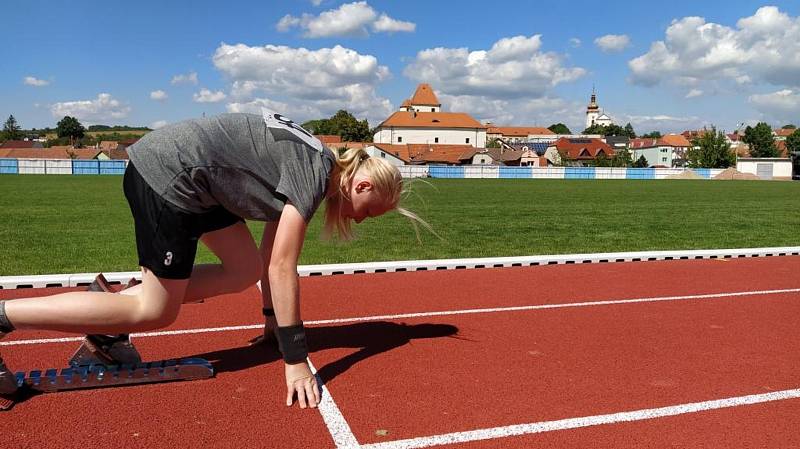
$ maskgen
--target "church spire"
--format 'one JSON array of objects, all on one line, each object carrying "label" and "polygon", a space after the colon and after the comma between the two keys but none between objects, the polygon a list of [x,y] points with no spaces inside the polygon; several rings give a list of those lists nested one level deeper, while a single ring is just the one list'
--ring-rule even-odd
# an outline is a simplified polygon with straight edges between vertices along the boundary
[{"label": "church spire", "polygon": [[595,110],[599,109],[599,108],[596,101],[596,93],[594,83],[593,86],[590,102],[587,108],[591,110]]}]

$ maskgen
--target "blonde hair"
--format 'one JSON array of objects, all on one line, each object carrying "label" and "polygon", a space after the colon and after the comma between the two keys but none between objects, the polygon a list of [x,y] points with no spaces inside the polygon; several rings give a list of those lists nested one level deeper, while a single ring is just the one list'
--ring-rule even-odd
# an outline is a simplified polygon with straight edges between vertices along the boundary
[{"label": "blonde hair", "polygon": [[353,238],[352,227],[352,220],[342,215],[342,208],[344,201],[350,201],[350,187],[357,173],[361,170],[368,176],[377,194],[384,199],[383,205],[387,206],[388,210],[395,210],[402,215],[410,219],[417,229],[416,224],[420,223],[426,228],[432,231],[429,225],[412,212],[399,207],[404,185],[403,179],[398,169],[384,159],[371,157],[363,148],[348,150],[336,159],[332,175],[337,190],[329,195],[326,199],[326,207],[323,231],[323,237],[330,238],[335,235],[341,240],[349,240]]}]

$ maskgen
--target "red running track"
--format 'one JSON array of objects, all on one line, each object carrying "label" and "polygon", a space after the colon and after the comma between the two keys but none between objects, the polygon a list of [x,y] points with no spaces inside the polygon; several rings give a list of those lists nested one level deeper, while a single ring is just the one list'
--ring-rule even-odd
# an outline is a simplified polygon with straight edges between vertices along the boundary
[{"label": "red running track", "polygon": [[[799,389],[800,330],[796,324],[800,311],[800,257],[572,265],[302,278],[303,316],[306,321],[430,312],[441,315],[385,318],[309,325],[312,359],[355,439],[364,445],[440,435],[657,408]],[[1,448],[98,446],[113,444],[123,447],[335,447],[334,438],[319,411],[285,407],[282,366],[277,353],[248,346],[247,341],[260,332],[256,329],[137,338],[136,343],[146,360],[198,356],[212,360],[218,372],[215,378],[201,381],[57,393],[32,397],[0,416]],[[800,447],[800,399],[785,399],[758,404],[453,444],[446,447]],[[203,304],[186,306],[172,329],[196,329],[254,324],[260,322],[258,293],[254,290],[216,298]],[[59,337],[64,334],[19,331],[3,341],[0,351],[11,367],[21,370],[61,366],[78,344],[74,342],[19,345],[14,341]],[[596,305],[600,301],[794,289],[789,292]],[[553,308],[454,314],[462,310],[547,305]],[[48,294],[52,290],[0,291],[1,298]]]}]

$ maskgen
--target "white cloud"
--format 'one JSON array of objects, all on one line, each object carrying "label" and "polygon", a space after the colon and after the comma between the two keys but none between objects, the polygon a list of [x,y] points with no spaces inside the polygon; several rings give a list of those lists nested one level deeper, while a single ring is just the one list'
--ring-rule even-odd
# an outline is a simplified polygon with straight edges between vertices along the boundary
[{"label": "white cloud", "polygon": [[173,76],[171,83],[173,85],[183,85],[187,84],[196,85],[198,84],[198,76],[196,72],[191,72],[187,74],[181,74]]},{"label": "white cloud", "polygon": [[406,76],[417,81],[429,83],[446,94],[455,95],[484,96],[490,98],[516,98],[520,97],[537,98],[545,96],[549,89],[561,83],[573,81],[585,75],[587,70],[577,67],[565,67],[562,63],[563,56],[555,53],[541,51],[541,38],[539,34],[530,37],[520,36],[500,39],[488,50],[480,50],[470,51],[466,48],[446,48],[440,47],[419,51],[415,59],[403,70]]},{"label": "white cloud", "polygon": [[650,86],[679,77],[695,78],[702,81],[715,80],[725,80],[740,84],[748,84],[752,82],[767,82],[774,85],[800,87],[800,17],[791,17],[774,6],[766,6],[758,9],[754,15],[738,20],[735,28],[715,23],[707,23],[703,17],[686,17],[673,21],[666,31],[665,39],[653,43],[647,53],[629,61],[632,81],[637,84]]},{"label": "white cloud", "polygon": [[800,89],[785,89],[771,93],[751,95],[748,100],[758,110],[768,117],[779,121],[792,122],[796,122],[799,115],[800,117]]},{"label": "white cloud", "polygon": [[693,98],[701,96],[704,94],[703,90],[697,89],[692,89],[686,94],[685,98],[690,99],[688,98]]},{"label": "white cloud", "polygon": [[315,6],[320,6],[323,0],[311,0],[311,3]]},{"label": "white cloud", "polygon": [[24,79],[24,84],[27,85],[37,87],[42,87],[50,85],[50,81],[39,79],[35,77],[31,76],[26,76]]},{"label": "white cloud", "polygon": [[603,52],[609,53],[622,51],[630,45],[630,38],[626,35],[620,35],[608,34],[595,39],[594,42]]},{"label": "white cloud", "polygon": [[107,93],[100,93],[96,99],[92,100],[87,100],[55,103],[50,107],[52,116],[59,119],[65,116],[72,116],[82,121],[93,124],[96,123],[107,123],[110,118],[117,119],[126,118],[131,109],[117,100]]},{"label": "white cloud", "polygon": [[193,96],[193,101],[200,103],[216,103],[224,100],[228,97],[224,92],[220,91],[214,92],[206,88],[202,88],[199,93],[195,93]]},{"label": "white cloud", "polygon": [[163,127],[167,125],[169,123],[165,120],[161,120],[151,123],[149,126],[150,129],[158,129]]},{"label": "white cloud", "polygon": [[316,38],[338,36],[368,36],[370,28],[373,32],[413,32],[416,26],[414,23],[396,20],[383,13],[379,15],[365,0],[341,5],[338,9],[325,11],[316,16],[309,14],[304,14],[300,17],[289,15],[284,16],[276,25],[276,29],[281,32],[286,32],[293,28],[298,27],[304,31],[303,36],[309,38]]},{"label": "white cloud", "polygon": [[569,40],[570,44],[573,48],[577,48],[581,46],[582,44],[582,43],[581,39],[573,37]]},{"label": "white cloud", "polygon": [[376,92],[377,85],[390,77],[389,68],[379,64],[377,58],[339,46],[315,50],[269,45],[261,47],[253,47],[242,44],[230,45],[222,43],[216,51],[212,59],[216,68],[232,82],[231,92],[232,100],[228,106],[228,110],[241,110],[272,102],[278,106],[277,110],[299,122],[307,119],[329,117],[340,109],[346,109],[359,118],[366,118],[372,123],[386,118],[393,110],[389,101],[378,96]]},{"label": "white cloud", "polygon": [[654,130],[660,131],[664,133],[678,133],[688,129],[699,129],[709,124],[698,116],[692,116],[680,117],[663,114],[649,116],[647,115],[634,115],[620,114],[619,123],[622,127],[626,123],[631,123],[638,134],[644,134]]},{"label": "white cloud", "polygon": [[153,100],[160,101],[164,101],[169,98],[168,97],[167,93],[165,91],[161,90],[157,90],[155,91],[151,91],[150,94],[150,98]]}]

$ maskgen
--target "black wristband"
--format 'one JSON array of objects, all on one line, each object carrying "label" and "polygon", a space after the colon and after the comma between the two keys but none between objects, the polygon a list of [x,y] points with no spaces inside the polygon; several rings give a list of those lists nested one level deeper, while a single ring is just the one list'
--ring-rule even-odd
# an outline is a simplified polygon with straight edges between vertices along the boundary
[{"label": "black wristband", "polygon": [[302,362],[306,360],[308,356],[307,342],[304,327],[302,323],[290,326],[276,328],[275,333],[283,358],[286,363],[291,364]]},{"label": "black wristband", "polygon": [[264,307],[263,309],[262,307],[262,314],[266,317],[273,317],[275,316],[274,309]]}]

